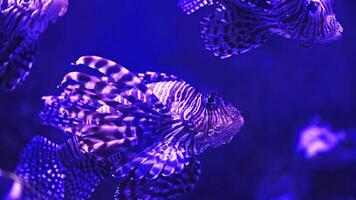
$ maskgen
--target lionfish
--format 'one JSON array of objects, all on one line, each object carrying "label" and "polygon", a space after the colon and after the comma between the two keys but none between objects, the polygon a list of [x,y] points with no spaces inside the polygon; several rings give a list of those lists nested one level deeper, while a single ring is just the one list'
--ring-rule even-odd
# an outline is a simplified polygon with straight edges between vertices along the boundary
[{"label": "lionfish", "polygon": [[66,12],[68,5],[68,0],[0,0],[0,87],[6,91],[12,91],[27,78],[27,77],[35,59],[38,40],[41,34],[46,30],[49,23],[54,23],[59,16],[63,16]]},{"label": "lionfish", "polygon": [[178,0],[178,5],[185,13],[190,14],[207,5],[217,5],[216,11],[202,20],[201,25],[201,33],[207,50],[211,51],[216,57],[225,58],[244,53],[258,47],[272,35],[278,35],[285,38],[298,40],[301,47],[307,48],[312,46],[316,43],[324,43],[334,41],[340,38],[343,31],[342,27],[336,19],[333,9],[333,4],[334,0]]},{"label": "lionfish", "polygon": [[181,79],[173,75],[153,72],[139,73],[133,73],[115,62],[96,56],[85,56],[78,59],[73,65],[90,67],[97,75],[91,75],[79,72],[71,72],[66,75],[60,85],[64,89],[60,95],[43,97],[45,106],[40,115],[43,123],[58,128],[67,134],[70,139],[66,143],[59,145],[54,144],[45,138],[38,136],[29,143],[23,152],[16,173],[24,181],[25,195],[38,195],[44,198],[76,199],[89,198],[95,188],[101,181],[109,176],[115,177],[119,182],[115,195],[115,199],[171,199],[182,193],[192,190],[197,183],[200,175],[200,163],[197,156],[211,147],[214,148],[227,143],[238,133],[244,122],[240,112],[233,106],[227,103],[214,92],[205,94]]}]

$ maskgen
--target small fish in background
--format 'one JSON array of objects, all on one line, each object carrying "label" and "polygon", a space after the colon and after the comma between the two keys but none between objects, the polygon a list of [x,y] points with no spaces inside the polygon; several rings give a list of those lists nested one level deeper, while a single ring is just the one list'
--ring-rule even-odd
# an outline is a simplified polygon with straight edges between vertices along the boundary
[{"label": "small fish in background", "polygon": [[323,43],[335,41],[341,37],[343,29],[337,20],[333,11],[333,6],[334,0],[178,0],[178,5],[185,13],[190,14],[202,7],[210,5],[216,5],[217,7],[215,11],[202,20],[201,25],[201,31],[202,37],[205,43],[205,47],[215,55],[221,58],[225,58],[247,52],[258,47],[273,35],[278,35],[285,38],[298,40],[301,47],[307,48],[312,46],[316,43]]},{"label": "small fish in background", "polygon": [[[198,156],[209,148],[215,148],[227,143],[238,133],[244,122],[242,116],[236,108],[222,99],[214,93],[204,94],[192,86],[176,76],[162,73],[150,72],[134,74],[125,68],[114,62],[97,56],[85,56],[78,59],[74,65],[86,66],[98,71],[102,76],[94,76],[78,72],[72,72],[66,75],[60,85],[64,92],[57,96],[47,96],[43,98],[45,104],[40,116],[43,123],[63,130],[70,138],[68,142],[62,146],[55,145],[45,138],[38,137],[28,144],[21,156],[17,172],[26,185],[34,190],[26,190],[28,197],[39,193],[41,197],[67,199],[79,198],[77,188],[91,188],[84,191],[92,191],[107,173],[119,180],[119,184],[114,199],[171,199],[182,193],[192,190],[197,183],[201,172]],[[90,197],[81,194],[80,198],[86,198]],[[93,183],[82,186],[84,182]],[[99,168],[97,163],[102,163]]]},{"label": "small fish in background", "polygon": [[9,200],[20,200],[22,196],[22,186],[21,182],[18,177],[14,174],[10,172],[5,171],[0,169],[0,199]]},{"label": "small fish in background", "polygon": [[264,200],[267,199],[320,199],[356,199],[356,194],[355,187],[356,183],[355,179],[349,177],[355,177],[356,173],[355,162],[356,164],[356,134],[355,130],[349,130],[335,131],[330,124],[324,122],[318,117],[313,117],[311,121],[300,132],[296,142],[295,151],[292,155],[278,162],[270,163],[270,168],[262,179],[257,194],[258,199]]},{"label": "small fish in background", "polygon": [[332,130],[331,126],[327,124],[323,124],[319,122],[313,122],[306,127],[300,132],[297,147],[297,151],[301,153],[306,159],[310,159],[315,157],[320,154],[332,151],[335,148],[342,142],[344,141],[345,137],[345,132],[341,131],[342,132],[337,132]]},{"label": "small fish in background", "polygon": [[5,91],[12,91],[26,79],[35,59],[39,36],[47,29],[49,23],[53,23],[56,22],[57,18],[65,14],[68,6],[68,0],[0,0],[0,80],[0,88]]},{"label": "small fish in background", "polygon": [[311,121],[306,127],[302,129],[299,135],[295,150],[297,155],[313,164],[317,168],[322,166],[322,168],[340,168],[348,165],[351,163],[356,163],[356,131],[351,129],[345,130],[339,130],[337,131],[329,124],[321,121],[319,117],[314,117]]}]

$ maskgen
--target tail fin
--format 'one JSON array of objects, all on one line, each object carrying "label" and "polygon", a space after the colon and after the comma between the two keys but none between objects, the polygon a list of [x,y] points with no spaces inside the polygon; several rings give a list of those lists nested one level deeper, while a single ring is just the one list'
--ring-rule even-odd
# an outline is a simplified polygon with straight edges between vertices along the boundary
[{"label": "tail fin", "polygon": [[15,171],[24,185],[24,199],[85,199],[90,197],[92,193],[102,180],[107,176],[109,171],[105,163],[96,161],[89,158],[88,154],[84,154],[79,151],[76,138],[74,137],[70,139],[64,145],[58,145],[41,136],[36,136],[24,149],[20,157],[20,160]]}]

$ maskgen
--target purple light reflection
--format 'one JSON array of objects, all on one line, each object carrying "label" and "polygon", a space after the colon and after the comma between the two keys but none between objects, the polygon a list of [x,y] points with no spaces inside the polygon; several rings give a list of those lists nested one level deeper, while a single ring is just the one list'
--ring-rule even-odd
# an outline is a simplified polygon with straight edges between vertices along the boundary
[{"label": "purple light reflection", "polygon": [[332,129],[330,125],[321,125],[317,123],[313,123],[306,127],[300,132],[296,151],[300,152],[306,159],[311,159],[318,155],[332,150],[340,144],[345,138],[345,131],[336,132]]}]

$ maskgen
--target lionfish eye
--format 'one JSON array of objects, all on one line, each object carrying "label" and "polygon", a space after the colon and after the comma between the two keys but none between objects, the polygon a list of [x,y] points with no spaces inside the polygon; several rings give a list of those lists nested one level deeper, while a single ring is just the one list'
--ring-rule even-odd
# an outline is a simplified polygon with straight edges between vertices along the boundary
[{"label": "lionfish eye", "polygon": [[20,3],[23,4],[27,5],[31,3],[33,1],[31,0],[21,0]]},{"label": "lionfish eye", "polygon": [[321,4],[317,1],[314,0],[310,1],[307,5],[307,7],[308,11],[312,13],[313,14],[317,12],[320,5]]},{"label": "lionfish eye", "polygon": [[210,109],[215,107],[216,103],[216,97],[217,97],[215,92],[212,92],[209,96],[207,100],[207,107],[210,108]]}]

